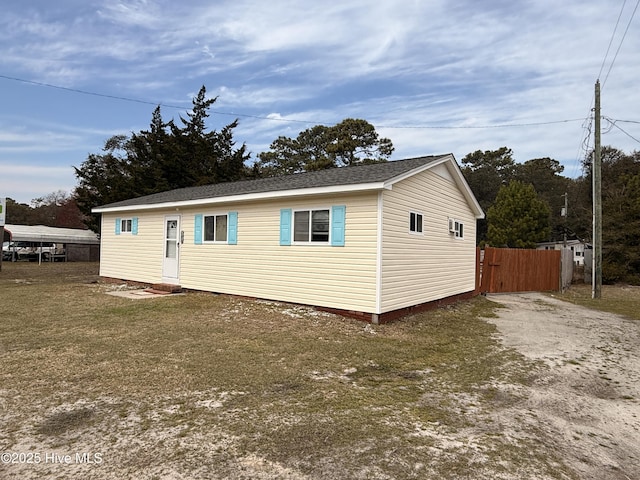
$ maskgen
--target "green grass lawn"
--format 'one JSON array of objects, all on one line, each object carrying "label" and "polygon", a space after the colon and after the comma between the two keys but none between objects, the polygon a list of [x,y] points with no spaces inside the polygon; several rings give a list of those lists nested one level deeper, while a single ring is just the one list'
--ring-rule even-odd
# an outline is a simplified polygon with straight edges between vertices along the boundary
[{"label": "green grass lawn", "polygon": [[625,316],[632,319],[640,320],[640,286],[616,285],[602,285],[601,298],[597,299],[592,299],[592,289],[591,285],[577,284],[572,286],[562,294],[557,294],[558,298],[580,305],[590,308],[600,310]]},{"label": "green grass lawn", "polygon": [[102,452],[101,465],[0,465],[0,478],[68,478],[74,475],[96,478],[264,478],[496,478],[514,471],[525,477],[535,473],[547,478],[570,478],[559,460],[536,439],[536,434],[523,423],[519,436],[507,435],[494,413],[517,402],[517,394],[506,394],[496,386],[529,382],[536,367],[497,343],[495,327],[481,318],[491,316],[497,306],[483,297],[408,318],[390,325],[374,326],[297,306],[198,293],[136,301],[105,295],[114,286],[97,283],[97,264],[50,264],[4,263],[0,278],[2,317],[0,324],[0,451]]}]

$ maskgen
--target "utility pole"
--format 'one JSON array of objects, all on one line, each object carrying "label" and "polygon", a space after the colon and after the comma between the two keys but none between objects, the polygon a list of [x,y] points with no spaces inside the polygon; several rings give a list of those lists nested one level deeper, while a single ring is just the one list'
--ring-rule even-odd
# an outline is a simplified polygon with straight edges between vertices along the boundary
[{"label": "utility pole", "polygon": [[[563,218],[563,242],[561,260],[561,269],[560,280],[561,290],[563,294],[565,291],[565,277],[564,273],[566,266],[568,254],[567,253],[567,226],[568,204],[568,194],[566,191],[563,196],[564,198],[564,206],[561,210],[561,215]],[[573,265],[574,259],[573,252],[571,250],[570,255],[570,261]],[[570,270],[573,271],[573,268]]]},{"label": "utility pole", "polygon": [[563,226],[563,248],[567,248],[567,230],[566,223],[567,225],[568,207],[568,193],[565,192],[565,194],[561,196],[564,197],[564,207],[562,208],[561,215],[563,218],[564,225]]},{"label": "utility pole", "polygon": [[598,79],[595,85],[595,130],[594,134],[595,138],[594,156],[592,168],[593,188],[593,258],[592,281],[592,298],[597,299],[601,298],[602,282],[602,208],[601,185],[601,145],[600,83]]}]

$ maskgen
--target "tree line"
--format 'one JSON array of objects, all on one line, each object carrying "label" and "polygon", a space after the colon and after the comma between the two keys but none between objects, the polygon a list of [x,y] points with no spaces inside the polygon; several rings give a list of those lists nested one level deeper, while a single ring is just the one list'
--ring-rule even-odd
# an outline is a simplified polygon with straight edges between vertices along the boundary
[{"label": "tree line", "polygon": [[[283,175],[332,168],[388,161],[394,149],[391,139],[380,137],[373,126],[365,120],[348,118],[333,126],[317,125],[301,132],[294,138],[279,136],[252,164],[245,144],[238,145],[233,137],[238,119],[218,130],[207,130],[206,119],[217,98],[207,98],[204,85],[193,100],[192,109],[176,121],[163,119],[160,107],[155,108],[148,129],[128,135],[117,135],[107,139],[101,153],[91,153],[75,170],[78,183],[73,195],[66,196],[59,192],[34,201],[32,207],[8,200],[7,223],[42,224],[56,226],[77,226],[80,222],[98,232],[98,218],[90,213],[97,206],[172,189],[223,182]],[[516,162],[507,146],[492,150],[471,152],[461,160],[461,170],[487,217],[478,223],[477,244],[529,249],[539,242],[567,238],[591,241],[591,164],[585,160],[582,176],[574,179],[562,176],[564,168],[557,160],[547,157]],[[640,152],[628,154],[611,147],[604,147],[602,153],[603,229],[603,282],[623,281],[640,285]],[[566,196],[569,209],[566,216],[560,216]]]},{"label": "tree line", "polygon": [[[591,243],[592,233],[592,154],[583,162],[582,175],[577,178],[568,178],[561,175],[565,168],[557,161],[547,157],[516,163],[510,149],[503,147],[492,151],[476,151],[462,158],[462,170],[468,183],[486,214],[486,218],[478,222],[478,244],[501,247],[530,248],[543,241],[559,241],[565,237]],[[602,148],[603,269],[603,283],[625,282],[640,285],[640,152],[635,151],[629,154],[609,146]],[[565,202],[565,193],[568,207],[565,217],[561,215]]]},{"label": "tree line", "polygon": [[11,198],[7,198],[6,224],[31,225],[39,225],[52,226],[64,228],[86,228],[85,217],[79,209],[74,196],[64,191],[60,190],[32,200],[30,205],[24,203],[20,203]]}]

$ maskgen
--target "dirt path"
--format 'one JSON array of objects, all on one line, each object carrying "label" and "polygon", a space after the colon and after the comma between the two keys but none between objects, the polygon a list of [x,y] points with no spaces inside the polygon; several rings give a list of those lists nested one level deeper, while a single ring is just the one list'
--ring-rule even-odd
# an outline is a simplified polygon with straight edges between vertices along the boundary
[{"label": "dirt path", "polygon": [[[499,318],[489,320],[497,325],[505,345],[516,349],[528,358],[544,362],[549,368],[524,391],[526,400],[513,408],[527,412],[530,423],[545,432],[547,446],[560,453],[570,467],[579,473],[580,478],[601,480],[640,479],[640,323],[612,314],[586,309],[539,293],[489,295],[490,299],[506,307],[498,311]],[[523,411],[510,413],[519,417]]]}]

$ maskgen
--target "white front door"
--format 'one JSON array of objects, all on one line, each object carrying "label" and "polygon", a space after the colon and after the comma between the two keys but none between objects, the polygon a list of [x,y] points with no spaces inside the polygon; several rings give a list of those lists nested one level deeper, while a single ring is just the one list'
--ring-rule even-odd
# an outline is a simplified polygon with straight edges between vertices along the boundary
[{"label": "white front door", "polygon": [[180,235],[180,215],[165,216],[164,241],[163,276],[163,282],[175,284],[179,284],[179,265]]}]

